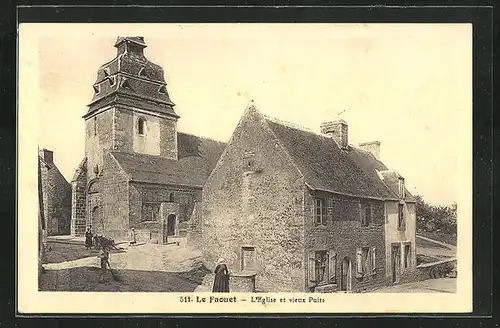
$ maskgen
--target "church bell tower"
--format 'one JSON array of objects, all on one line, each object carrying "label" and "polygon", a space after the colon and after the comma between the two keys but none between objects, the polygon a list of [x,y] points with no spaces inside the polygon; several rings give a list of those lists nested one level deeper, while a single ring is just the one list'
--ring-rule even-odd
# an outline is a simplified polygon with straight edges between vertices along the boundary
[{"label": "church bell tower", "polygon": [[162,67],[149,61],[144,54],[146,44],[143,37],[118,37],[114,46],[117,48],[116,57],[104,64],[98,69],[97,78],[93,86],[94,93],[87,112],[84,116],[86,133],[85,152],[87,160],[89,178],[98,177],[102,165],[104,153],[108,151],[148,154],[177,160],[177,121],[179,117],[174,110],[174,105],[169,96]]}]

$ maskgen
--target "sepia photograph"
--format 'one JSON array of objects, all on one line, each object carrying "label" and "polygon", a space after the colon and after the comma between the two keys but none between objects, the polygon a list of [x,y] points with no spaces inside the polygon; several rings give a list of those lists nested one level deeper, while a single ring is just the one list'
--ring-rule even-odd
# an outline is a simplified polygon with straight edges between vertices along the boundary
[{"label": "sepia photograph", "polygon": [[19,264],[20,293],[40,300],[55,297],[52,301],[32,303],[25,299],[26,308],[41,307],[42,311],[57,312],[85,300],[142,300],[155,296],[152,312],[174,312],[193,303],[192,312],[252,311],[331,312],[352,310],[393,312],[428,309],[431,304],[452,312],[457,301],[460,312],[471,308],[472,236],[472,24],[20,24],[19,155],[24,158],[20,175],[19,230]]}]

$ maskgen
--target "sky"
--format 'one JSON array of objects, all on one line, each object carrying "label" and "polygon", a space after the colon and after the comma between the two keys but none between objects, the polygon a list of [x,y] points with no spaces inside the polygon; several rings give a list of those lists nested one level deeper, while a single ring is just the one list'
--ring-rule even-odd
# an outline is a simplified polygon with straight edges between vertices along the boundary
[{"label": "sky", "polygon": [[91,100],[98,67],[116,57],[116,36],[144,36],[146,44],[145,55],[149,60],[162,66],[165,72],[168,92],[179,116],[178,130],[227,142],[251,99],[262,113],[319,132],[321,122],[342,118],[348,123],[350,144],[377,140],[381,142],[381,159],[387,166],[403,175],[408,189],[434,204],[450,204],[456,200],[463,185],[461,177],[471,158],[472,120],[472,26],[467,24],[181,24],[65,24],[23,26],[20,41],[24,37],[34,40],[26,51],[36,52],[36,91],[20,90],[20,96],[36,97],[38,106],[29,110],[39,110],[38,146],[53,150],[55,163],[69,182],[84,154],[84,123],[82,116]]}]

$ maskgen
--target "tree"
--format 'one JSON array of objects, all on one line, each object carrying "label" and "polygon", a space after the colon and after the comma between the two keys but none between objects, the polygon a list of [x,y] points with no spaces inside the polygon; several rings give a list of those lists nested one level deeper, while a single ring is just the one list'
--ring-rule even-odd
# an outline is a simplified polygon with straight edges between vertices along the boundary
[{"label": "tree", "polygon": [[418,195],[416,197],[416,209],[417,229],[418,231],[437,232],[443,232],[449,234],[456,234],[457,224],[456,226],[457,212],[457,206],[456,202],[448,206],[439,205],[435,206],[425,202],[422,196]]}]

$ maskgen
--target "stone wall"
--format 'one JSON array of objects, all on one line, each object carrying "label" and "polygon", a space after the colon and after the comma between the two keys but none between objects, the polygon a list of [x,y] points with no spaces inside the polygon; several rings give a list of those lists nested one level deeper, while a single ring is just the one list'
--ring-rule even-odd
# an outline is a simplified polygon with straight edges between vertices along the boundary
[{"label": "stone wall", "polygon": [[[333,286],[333,290],[340,289],[342,259],[349,257],[351,265],[351,290],[355,292],[368,290],[385,285],[385,253],[384,230],[384,205],[383,201],[361,199],[323,192],[306,192],[305,197],[305,212],[307,216],[305,234],[306,250],[304,261],[309,265],[309,254],[314,251],[323,250],[336,254],[336,263],[335,274],[337,286]],[[375,264],[376,270],[360,276],[357,275],[357,250],[363,247],[367,247],[371,250],[375,246]],[[332,214],[326,217],[326,224],[315,224],[314,205],[313,201],[315,197],[326,199],[333,198]],[[371,204],[371,223],[365,227],[361,225],[361,216],[367,203]],[[314,283],[310,279],[306,277],[305,284],[309,286],[312,292],[318,286]],[[372,259],[370,254],[370,264]]]},{"label": "stone wall", "polygon": [[[114,131],[113,124],[114,119],[113,117],[114,109],[109,109],[100,112],[96,115],[85,120],[85,155],[87,158],[87,169],[88,181],[89,181],[97,176],[103,165],[103,156],[105,152],[112,149],[113,143],[113,135]],[[96,172],[96,166],[98,171]]]},{"label": "stone wall", "polygon": [[[304,222],[303,209],[303,193],[304,183],[300,174],[258,113],[249,112],[238,125],[216,168],[204,186],[203,195],[201,226],[193,227],[193,230],[202,232],[202,248],[205,266],[210,269],[214,268],[216,259],[224,257],[230,271],[237,272],[242,269],[242,247],[253,247],[255,251],[255,262],[254,269],[256,273],[255,288],[263,291],[288,292],[305,290],[303,258],[304,250],[303,227]],[[249,157],[253,163],[248,167]]]},{"label": "stone wall", "polygon": [[117,240],[128,239],[129,223],[129,188],[128,177],[122,171],[114,159],[108,153],[105,157],[104,165],[101,177],[99,179],[99,189],[101,204],[101,213],[104,224],[104,234]]},{"label": "stone wall", "polygon": [[[44,212],[46,223],[47,235],[70,235],[71,219],[71,195],[72,191],[70,183],[69,184],[57,167],[54,162],[47,162],[47,165],[41,165],[41,175],[43,195]],[[52,155],[46,159],[52,160]]]},{"label": "stone wall", "polygon": [[83,236],[85,231],[86,221],[86,195],[87,171],[87,157],[84,157],[77,168],[73,177],[71,184],[72,191],[71,206],[71,236]]}]

